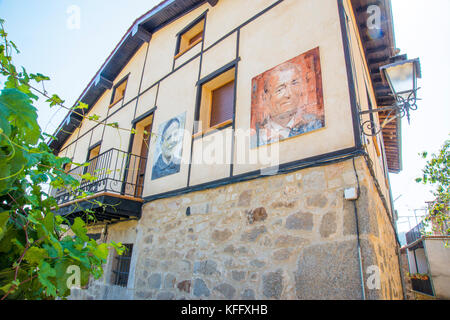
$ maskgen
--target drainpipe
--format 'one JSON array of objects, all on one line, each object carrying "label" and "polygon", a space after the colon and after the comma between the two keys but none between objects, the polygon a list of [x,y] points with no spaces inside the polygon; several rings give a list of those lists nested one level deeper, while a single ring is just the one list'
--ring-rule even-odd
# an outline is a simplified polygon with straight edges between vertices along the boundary
[{"label": "drainpipe", "polygon": [[359,179],[355,165],[355,158],[353,158],[353,166],[356,178],[357,184],[357,188],[356,197],[352,200],[354,207],[355,220],[356,230],[357,244],[358,260],[360,272],[361,288],[362,300],[366,300],[365,288],[364,281],[363,265],[361,251],[360,235],[359,228],[359,223],[357,205],[357,200],[359,199],[360,193],[360,188]]}]

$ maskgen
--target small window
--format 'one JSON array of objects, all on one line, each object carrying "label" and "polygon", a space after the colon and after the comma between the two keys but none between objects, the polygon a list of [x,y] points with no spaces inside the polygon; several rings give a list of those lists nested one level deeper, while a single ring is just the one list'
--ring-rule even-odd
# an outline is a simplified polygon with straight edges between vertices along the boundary
[{"label": "small window", "polygon": [[121,255],[116,254],[114,258],[113,264],[112,275],[112,284],[124,287],[127,287],[128,280],[132,253],[133,245],[131,244],[124,244],[125,248],[126,248],[125,252]]},{"label": "small window", "polygon": [[64,172],[67,173],[71,170],[71,163],[66,163],[63,168]]},{"label": "small window", "polygon": [[177,58],[190,49],[202,41],[203,38],[204,24],[205,21],[203,17],[199,22],[194,22],[194,25],[187,27],[187,30],[179,34],[178,39],[177,49],[175,54],[175,58]]},{"label": "small window", "polygon": [[127,79],[123,80],[118,84],[114,87],[112,96],[111,105],[111,106],[115,104],[119,101],[123,99],[124,97],[125,92],[127,83]]},{"label": "small window", "polygon": [[96,144],[96,145],[90,148],[88,156],[88,161],[92,160],[93,159],[98,156],[100,152],[100,148],[101,146],[100,144]]},{"label": "small window", "polygon": [[232,68],[205,83],[201,87],[201,99],[197,117],[196,120],[199,121],[198,126],[195,131],[195,135],[200,134],[219,128],[232,123],[233,117],[233,111],[235,92],[235,81],[234,77],[236,69]]},{"label": "small window", "polygon": [[232,119],[233,113],[234,86],[234,79],[226,84],[219,88],[212,91],[211,113],[210,122],[210,127],[218,125]]},{"label": "small window", "polygon": [[98,157],[100,153],[101,143],[99,142],[93,146],[89,149],[87,158],[86,162],[89,162],[89,165],[84,169],[84,173],[90,173],[93,177],[96,173],[98,158]]}]

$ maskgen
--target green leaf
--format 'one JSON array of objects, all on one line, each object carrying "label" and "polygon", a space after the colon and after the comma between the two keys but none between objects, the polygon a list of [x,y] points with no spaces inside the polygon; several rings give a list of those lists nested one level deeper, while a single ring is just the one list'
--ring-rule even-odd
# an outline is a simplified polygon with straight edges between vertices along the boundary
[{"label": "green leaf", "polygon": [[13,41],[9,41],[9,42],[14,49],[15,49],[16,53],[20,53],[20,52],[17,47],[15,43]]},{"label": "green leaf", "polygon": [[88,120],[95,121],[99,120],[100,118],[98,115],[94,114],[90,116],[88,116]]},{"label": "green leaf", "polygon": [[47,296],[56,296],[56,287],[53,282],[55,280],[51,278],[54,278],[56,275],[56,271],[50,265],[50,264],[43,260],[39,266],[39,269],[38,278],[42,285],[46,290]]},{"label": "green leaf", "polygon": [[74,109],[87,109],[89,108],[88,104],[81,102],[79,102]]},{"label": "green leaf", "polygon": [[6,225],[10,217],[10,215],[11,211],[2,211],[4,212],[0,212],[0,240],[1,240],[6,232]]},{"label": "green leaf", "polygon": [[47,251],[44,249],[36,247],[32,247],[28,249],[24,257],[24,259],[33,265],[39,265],[40,262],[44,259],[48,257],[47,255]]},{"label": "green leaf", "polygon": [[31,105],[31,100],[27,95],[19,90],[14,88],[15,89],[5,89],[1,91],[0,98],[0,114],[4,116],[6,115],[10,124],[12,124],[21,129],[21,137],[25,143],[32,145],[36,144],[40,136],[40,128],[37,122],[37,109]]},{"label": "green leaf", "polygon": [[118,122],[112,122],[114,123],[109,123],[106,125],[114,128],[119,128],[119,126]]},{"label": "green leaf", "polygon": [[35,74],[30,74],[30,78],[34,80],[39,83],[40,82],[45,80],[49,80],[51,79],[47,76],[43,75],[39,73]]},{"label": "green leaf", "polygon": [[13,284],[11,283],[9,283],[1,287],[0,288],[0,292],[3,292],[4,295],[7,291],[8,293],[8,291]]},{"label": "green leaf", "polygon": [[58,95],[54,94],[50,98],[45,101],[50,103],[50,107],[52,107],[56,105],[64,103],[64,99],[63,101]]},{"label": "green leaf", "polygon": [[77,219],[76,217],[73,224],[71,227],[72,230],[75,234],[77,236],[83,240],[85,242],[89,241],[89,237],[86,235],[87,231],[85,224],[81,218],[77,217]]},{"label": "green leaf", "polygon": [[97,180],[97,177],[93,176],[89,173],[86,173],[84,174],[80,177],[84,180],[90,181],[94,181]]},{"label": "green leaf", "polygon": [[93,253],[94,255],[103,260],[106,260],[108,256],[109,250],[108,252],[108,247],[106,243],[101,243],[103,244],[99,244],[95,249],[94,247]]}]

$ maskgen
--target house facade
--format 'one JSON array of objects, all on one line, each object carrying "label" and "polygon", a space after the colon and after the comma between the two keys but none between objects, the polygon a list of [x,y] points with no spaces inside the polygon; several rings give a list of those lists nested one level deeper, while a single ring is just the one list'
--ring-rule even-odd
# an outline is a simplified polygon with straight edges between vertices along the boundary
[{"label": "house facade", "polygon": [[90,222],[89,233],[99,241],[114,241],[126,244],[129,249],[123,257],[110,252],[103,279],[90,283],[88,289],[73,293],[75,299],[404,299],[388,172],[398,172],[401,168],[400,123],[393,121],[374,136],[363,134],[365,121],[372,120],[378,124],[385,119],[383,113],[363,114],[359,112],[392,104],[388,86],[380,78],[379,67],[396,55],[393,33],[390,1],[381,1],[374,7],[366,0],[245,0],[166,0],[135,21],[78,99],[90,107],[69,113],[49,143],[58,155],[90,166],[65,168],[75,177],[88,173],[98,178],[94,181],[80,178],[82,190],[90,192],[90,197],[78,199],[76,191],[54,190],[60,213],[70,218],[85,217],[88,209],[96,219]]}]

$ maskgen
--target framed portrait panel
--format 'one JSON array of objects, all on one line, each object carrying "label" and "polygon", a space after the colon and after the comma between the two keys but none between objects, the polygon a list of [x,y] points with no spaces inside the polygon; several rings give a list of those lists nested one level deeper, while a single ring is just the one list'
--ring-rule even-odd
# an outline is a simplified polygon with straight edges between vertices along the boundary
[{"label": "framed portrait panel", "polygon": [[319,48],[318,47],[282,63],[266,71],[252,79],[251,112],[251,144],[252,148],[276,142],[325,127],[322,83]]},{"label": "framed portrait panel", "polygon": [[153,162],[152,171],[152,180],[154,180],[166,176],[180,172],[180,167],[182,152],[185,123],[186,112],[159,125]]}]

